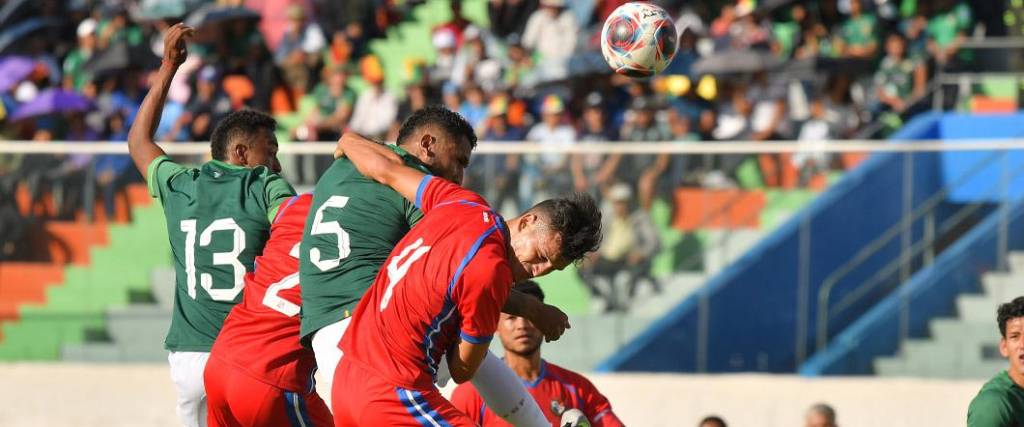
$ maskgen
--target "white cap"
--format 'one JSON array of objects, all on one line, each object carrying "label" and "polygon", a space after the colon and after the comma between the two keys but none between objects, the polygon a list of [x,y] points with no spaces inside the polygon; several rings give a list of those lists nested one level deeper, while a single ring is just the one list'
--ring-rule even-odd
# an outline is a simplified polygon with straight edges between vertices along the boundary
[{"label": "white cap", "polygon": [[625,184],[620,183],[614,185],[609,191],[609,199],[614,202],[625,201],[629,201],[632,195],[631,188]]},{"label": "white cap", "polygon": [[28,81],[24,81],[18,85],[14,92],[14,97],[16,101],[20,103],[24,103],[33,99],[37,96],[38,90],[34,83]]},{"label": "white cap", "polygon": [[437,49],[454,48],[456,44],[456,39],[454,33],[450,30],[446,29],[442,29],[435,32],[432,38],[432,42],[433,46]]},{"label": "white cap", "polygon": [[77,28],[76,32],[78,38],[82,38],[94,34],[97,26],[97,22],[91,18],[87,18],[80,23]]}]

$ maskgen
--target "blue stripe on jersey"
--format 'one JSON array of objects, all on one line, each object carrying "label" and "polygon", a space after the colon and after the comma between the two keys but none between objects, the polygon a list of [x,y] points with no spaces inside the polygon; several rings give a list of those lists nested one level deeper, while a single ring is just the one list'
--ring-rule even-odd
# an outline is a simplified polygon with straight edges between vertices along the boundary
[{"label": "blue stripe on jersey", "polygon": [[420,392],[399,387],[395,388],[400,401],[407,410],[416,420],[421,426],[428,427],[452,427],[437,411],[432,408]]},{"label": "blue stripe on jersey", "polygon": [[546,363],[542,358],[540,370],[537,378],[533,381],[521,380],[527,388],[533,388],[537,387],[546,376],[547,372]]},{"label": "blue stripe on jersey", "polygon": [[299,415],[304,423],[303,425],[307,427],[315,427],[312,421],[309,417],[309,412],[306,405],[305,398],[304,398],[296,393],[293,393],[297,401],[299,408]]},{"label": "blue stripe on jersey", "polygon": [[448,286],[443,307],[440,313],[432,319],[431,324],[424,338],[423,345],[425,360],[433,378],[436,380],[438,360],[437,362],[432,355],[434,343],[433,336],[439,333],[444,324],[451,318],[455,311],[456,306],[452,298],[452,292],[464,269],[476,254],[486,238],[496,230],[497,226],[492,226],[485,231],[474,243],[462,260]]},{"label": "blue stripe on jersey", "polygon": [[480,337],[474,336],[470,334],[460,331],[460,337],[465,341],[469,342],[473,344],[481,344],[488,343],[492,340],[493,336],[491,335]]},{"label": "blue stripe on jersey", "polygon": [[298,200],[300,196],[296,195],[288,199],[284,204],[284,206],[280,208],[277,214],[274,219],[274,223],[283,216],[284,212]]},{"label": "blue stripe on jersey", "polygon": [[283,394],[285,402],[285,412],[288,416],[289,422],[292,427],[303,427],[302,423],[300,420],[300,416],[297,412],[295,402],[293,399],[297,397],[295,393],[286,391]]},{"label": "blue stripe on jersey", "polygon": [[432,319],[430,326],[424,338],[423,344],[424,360],[432,377],[436,381],[437,377],[438,361],[434,359],[432,354],[434,345],[433,336],[439,333],[444,324],[452,317],[455,312],[455,305],[448,296],[446,297],[441,312]]},{"label": "blue stripe on jersey", "polygon": [[422,209],[422,197],[425,190],[428,184],[433,177],[432,175],[425,175],[422,179],[417,189],[415,200],[415,205],[417,209]]}]

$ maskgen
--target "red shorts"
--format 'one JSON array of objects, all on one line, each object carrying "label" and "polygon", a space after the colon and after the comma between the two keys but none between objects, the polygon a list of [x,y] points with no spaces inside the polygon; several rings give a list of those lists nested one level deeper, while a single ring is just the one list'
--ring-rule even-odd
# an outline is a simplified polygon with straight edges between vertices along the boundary
[{"label": "red shorts", "polygon": [[315,392],[299,393],[286,390],[270,385],[256,379],[234,366],[215,357],[210,357],[206,365],[204,376],[208,409],[207,422],[210,427],[229,426],[300,426],[315,427],[333,426],[333,419],[327,406]]},{"label": "red shorts", "polygon": [[340,426],[406,426],[410,427],[467,426],[476,426],[467,416],[458,410],[435,389],[429,390],[410,390],[390,384],[377,375],[368,371],[343,357],[336,371],[332,388],[332,407],[335,425]]}]

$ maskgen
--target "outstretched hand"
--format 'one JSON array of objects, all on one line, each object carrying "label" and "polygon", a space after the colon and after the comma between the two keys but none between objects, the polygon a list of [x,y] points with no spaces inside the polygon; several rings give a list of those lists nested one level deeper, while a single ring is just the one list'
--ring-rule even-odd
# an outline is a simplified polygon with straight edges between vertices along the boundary
[{"label": "outstretched hand", "polygon": [[185,62],[188,56],[186,41],[194,35],[195,30],[183,23],[178,23],[171,27],[167,32],[164,39],[164,48],[163,61],[176,66],[180,65]]}]

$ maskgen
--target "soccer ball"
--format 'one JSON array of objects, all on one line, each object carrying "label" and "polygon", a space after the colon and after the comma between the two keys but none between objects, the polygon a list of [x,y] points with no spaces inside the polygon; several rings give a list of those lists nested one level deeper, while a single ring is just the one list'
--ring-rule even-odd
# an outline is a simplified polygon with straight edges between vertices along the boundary
[{"label": "soccer ball", "polygon": [[665,10],[653,4],[640,2],[625,3],[613,11],[604,23],[601,36],[602,53],[606,61],[616,73],[635,78],[650,77],[666,68],[674,56],[677,49],[677,35],[673,21]]}]

